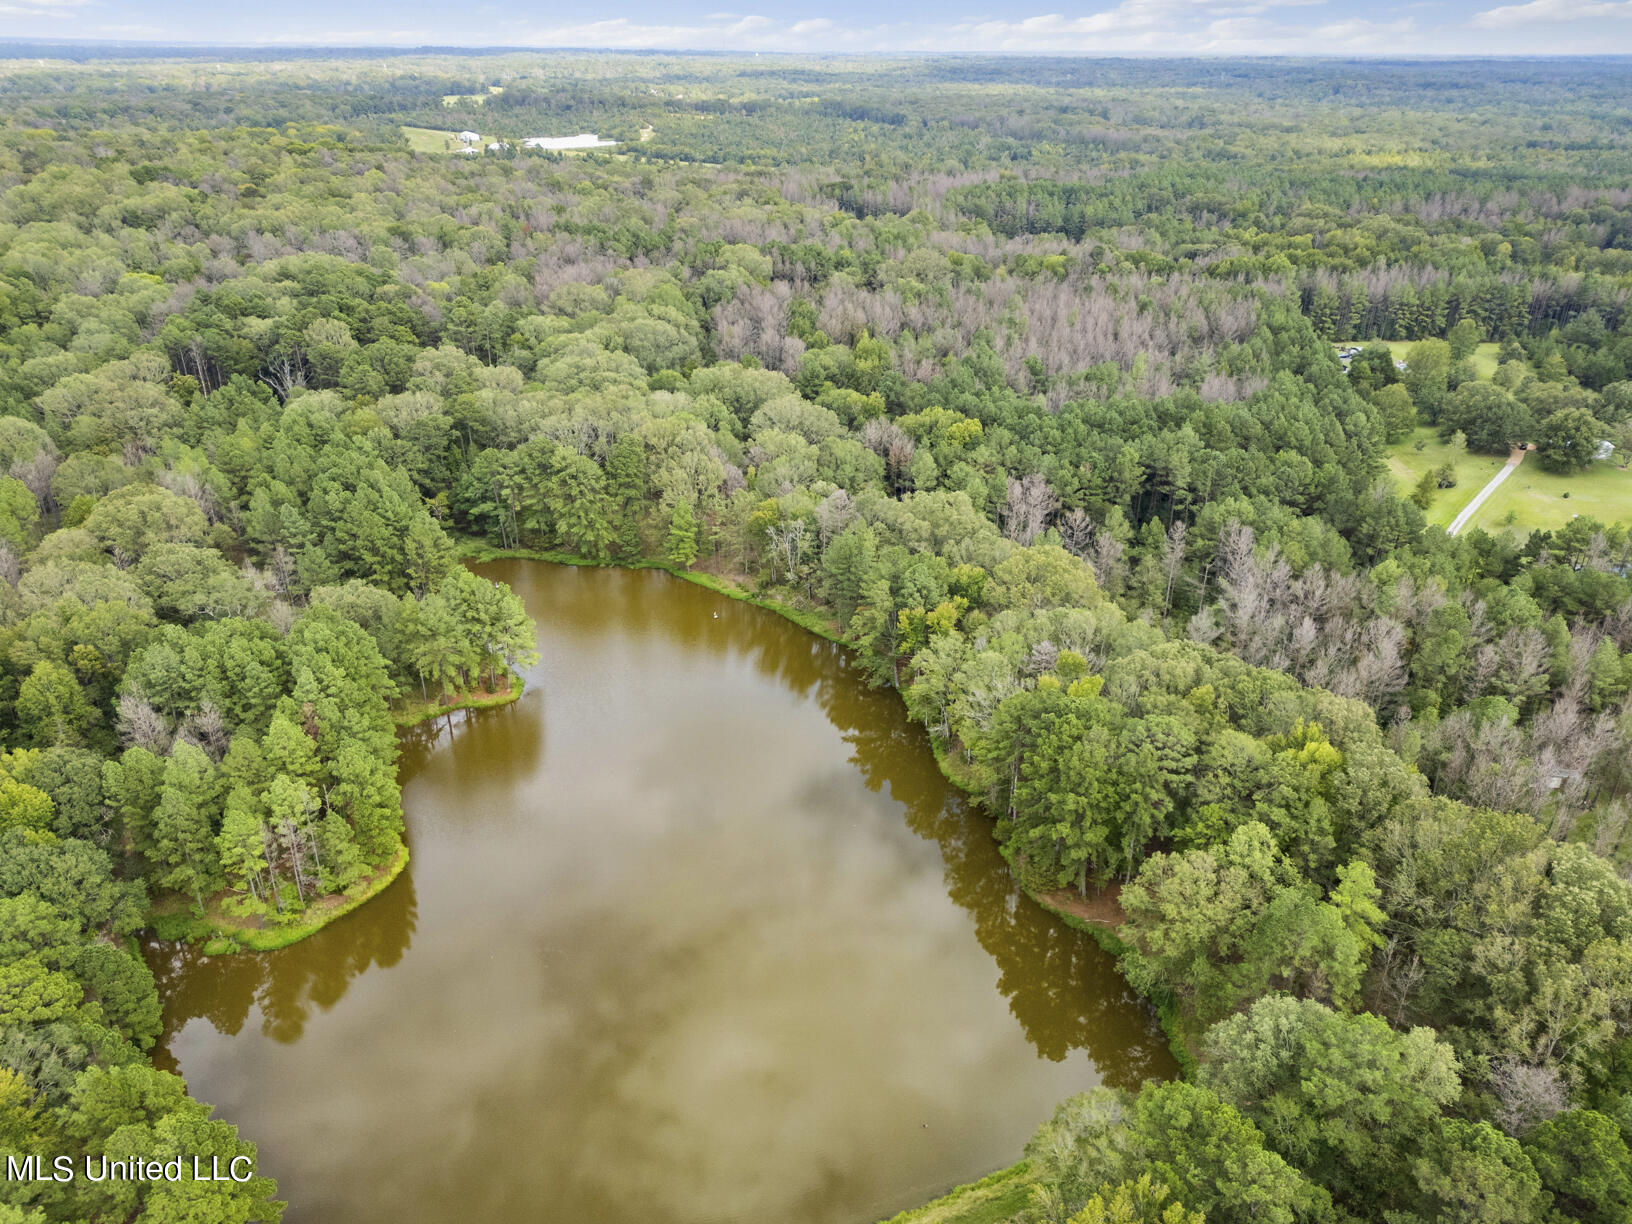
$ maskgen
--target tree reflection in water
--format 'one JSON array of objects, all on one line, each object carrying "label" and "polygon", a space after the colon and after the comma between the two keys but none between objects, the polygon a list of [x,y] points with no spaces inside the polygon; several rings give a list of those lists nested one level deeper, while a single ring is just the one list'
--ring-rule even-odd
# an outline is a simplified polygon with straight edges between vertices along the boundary
[{"label": "tree reflection in water", "polygon": [[[537,683],[512,707],[446,714],[401,735],[400,776],[408,787],[408,840],[418,856],[386,892],[306,941],[269,955],[202,956],[196,948],[149,945],[166,1010],[161,1066],[173,1045],[200,1075],[205,1097],[228,1106],[291,1178],[294,1197],[341,1208],[347,1183],[327,1162],[365,1159],[362,1150],[275,1132],[264,1112],[283,1060],[223,1043],[245,1031],[293,1044],[361,980],[357,994],[300,1064],[299,1081],[383,1094],[351,1105],[351,1122],[393,1149],[412,1135],[396,1123],[411,1106],[465,1110],[472,1135],[517,1125],[559,1158],[548,1171],[553,1192],[587,1217],[615,1218],[636,1199],[650,1218],[676,1168],[698,1152],[663,1149],[665,1097],[628,1098],[629,1061],[650,1056],[675,1079],[700,1025],[733,1021],[734,967],[762,956],[855,956],[831,983],[868,1023],[896,1023],[876,980],[959,944],[971,926],[1025,1045],[1063,1069],[1060,1097],[1093,1081],[1130,1086],[1176,1071],[1150,1009],[1129,990],[1110,955],[1019,893],[991,835],[991,822],[941,776],[926,737],[889,690],[870,690],[839,648],[774,615],[652,571],[579,571],[501,562],[482,571],[510,582],[526,597],[547,655]],[[791,768],[775,815],[797,825],[730,824],[732,840],[683,822],[743,808],[753,768],[736,775],[711,707],[698,707],[694,728],[632,715],[663,683],[666,713],[684,709],[687,676],[722,679],[712,692],[760,692],[751,716],[796,713],[765,745],[797,754],[800,733],[832,741]],[[784,1192],[813,1196],[839,1217],[884,1190],[861,1169],[878,1153],[845,1150],[842,1119],[808,1139],[827,1143],[834,1187],[817,1179]],[[687,912],[682,846],[715,846],[734,870],[802,871],[799,880],[774,876]],[[571,1078],[522,1058],[458,1060],[457,1040],[503,1044],[505,1034],[550,1041]],[[584,835],[583,819],[611,819],[628,796],[661,807],[679,786],[690,791],[669,810],[616,818],[614,836],[653,841],[607,845]],[[1002,1011],[993,1027],[935,1034],[948,1056],[1000,1048]],[[550,650],[572,665],[571,708],[548,708]],[[626,852],[633,872],[576,870],[560,856]],[[843,1060],[866,1035],[802,1029],[796,1016],[789,1024]],[[915,1120],[907,1139],[892,1138],[888,1164],[928,1159]],[[982,992],[980,954],[969,947],[968,973],[923,978]],[[503,972],[465,975],[462,962],[497,951]],[[939,1100],[932,1078],[901,1081],[907,1099]],[[843,925],[825,951],[801,924],[825,921]],[[1012,1118],[1022,1128],[1047,1113],[1051,1088]],[[747,993],[740,1001],[763,1026],[776,1007]],[[487,1015],[476,1015],[460,981],[488,990]],[[206,1029],[178,1036],[194,1019],[229,1036],[206,1042]],[[770,944],[747,941],[744,925],[762,922]],[[1012,1052],[975,1067],[1002,1075]],[[422,901],[429,925],[411,956]],[[642,889],[634,904],[620,904],[619,885]],[[618,770],[651,770],[624,788]],[[713,753],[706,768],[686,755],[696,747]],[[357,1040],[383,1044],[361,1063]],[[936,873],[953,907],[934,902]],[[878,800],[858,802],[857,777]],[[980,1012],[968,996],[946,1005]],[[764,1074],[804,1074],[780,1063]]]}]

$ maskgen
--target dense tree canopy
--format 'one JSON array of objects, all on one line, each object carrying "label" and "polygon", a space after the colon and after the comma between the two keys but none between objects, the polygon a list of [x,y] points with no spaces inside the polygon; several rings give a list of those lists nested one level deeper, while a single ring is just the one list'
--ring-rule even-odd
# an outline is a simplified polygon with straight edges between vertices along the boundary
[{"label": "dense tree canopy", "polygon": [[[0,121],[0,1150],[240,1154],[248,1144],[147,1060],[161,1016],[152,976],[129,940],[156,912],[294,925],[317,899],[368,887],[403,853],[392,716],[508,686],[533,660],[534,633],[515,595],[457,563],[474,546],[702,571],[826,622],[928,730],[950,772],[986,797],[1005,857],[1033,893],[1117,897],[1124,972],[1206,1061],[1194,1080],[1070,1100],[1031,1145],[1036,1221],[1622,1220],[1632,1171],[1632,890],[1623,877],[1632,677],[1632,533],[1585,515],[1529,536],[1425,527],[1439,472],[1402,500],[1387,477],[1387,446],[1425,423],[1461,448],[1578,470],[1632,419],[1632,209],[1624,71],[1597,63],[1219,65],[962,59],[877,63],[517,56],[312,60],[271,73],[250,56],[117,63],[89,54],[9,66]],[[269,1182],[111,1189],[0,1186],[0,1212],[64,1220],[276,1219]],[[518,147],[569,116],[623,142],[617,152],[572,158]],[[498,129],[511,146],[468,157],[412,150],[403,127]]]}]

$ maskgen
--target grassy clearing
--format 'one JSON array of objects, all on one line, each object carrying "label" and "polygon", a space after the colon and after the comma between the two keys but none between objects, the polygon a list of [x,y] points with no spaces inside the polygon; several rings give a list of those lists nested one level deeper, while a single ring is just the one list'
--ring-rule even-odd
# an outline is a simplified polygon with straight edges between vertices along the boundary
[{"label": "grassy clearing", "polygon": [[[1433,427],[1419,427],[1411,436],[1389,447],[1388,465],[1400,496],[1409,496],[1424,473],[1438,468],[1451,459],[1449,443],[1441,441]],[[1506,462],[1506,456],[1491,456],[1468,453],[1453,466],[1458,481],[1453,488],[1440,490],[1424,516],[1430,525],[1447,526],[1489,480]],[[1488,501],[1475,518],[1478,523],[1492,522]],[[1425,444],[1417,450],[1418,441]],[[1526,460],[1526,469],[1533,460]],[[1517,474],[1506,483],[1517,479]]]},{"label": "grassy clearing", "polygon": [[883,1224],[1004,1224],[1028,1206],[1032,1182],[1027,1161],[998,1171],[976,1182],[957,1187],[938,1199],[896,1215]]},{"label": "grassy clearing", "polygon": [[[1632,522],[1632,473],[1613,460],[1592,463],[1583,473],[1565,475],[1546,471],[1532,453],[1497,489],[1467,525],[1493,533],[1506,529],[1524,533],[1537,529],[1557,530],[1579,515],[1593,517],[1605,523]],[[1389,447],[1389,468],[1399,494],[1410,495],[1422,474],[1448,461],[1450,450],[1431,427],[1420,427],[1410,437]],[[1505,457],[1468,454],[1456,467],[1457,486],[1440,491],[1424,516],[1430,525],[1446,526],[1504,464]],[[1426,443],[1421,450],[1415,449],[1418,441]]]},{"label": "grassy clearing", "polygon": [[1495,375],[1498,365],[1499,344],[1492,342],[1479,344],[1470,360],[1479,380],[1488,381]]},{"label": "grassy clearing", "polygon": [[504,86],[488,86],[484,94],[468,94],[464,95],[456,94],[442,95],[442,105],[446,108],[453,108],[461,104],[467,104],[475,106],[482,106],[490,95],[499,94],[504,91]]},{"label": "grassy clearing", "polygon": [[[406,138],[411,151],[425,153],[452,153],[465,147],[455,132],[406,126],[400,128]],[[475,146],[479,152],[489,143],[496,142],[500,137],[488,134],[482,136],[480,144]]]},{"label": "grassy clearing", "polygon": [[1606,524],[1618,522],[1632,523],[1632,472],[1620,467],[1615,460],[1594,462],[1580,474],[1559,474],[1545,470],[1532,453],[1493,494],[1470,523],[1491,532],[1508,528],[1524,533],[1534,529],[1559,529],[1578,516],[1591,516]]},{"label": "grassy clearing", "polygon": [[[1494,376],[1498,365],[1499,344],[1492,342],[1480,343],[1470,359],[1479,380],[1488,381]],[[1358,340],[1340,343],[1335,347],[1347,347],[1351,345],[1365,346],[1375,344],[1381,344],[1389,348],[1396,361],[1404,361],[1416,341],[1365,341]]]},{"label": "grassy clearing", "polygon": [[227,913],[222,906],[228,893],[210,898],[203,917],[196,916],[186,898],[168,897],[156,905],[150,915],[149,925],[158,939],[205,941],[205,952],[211,955],[231,953],[243,950],[262,952],[285,948],[313,934],[379,894],[399,876],[409,862],[410,854],[405,845],[391,862],[342,893],[319,898],[303,911],[298,922],[257,928],[251,920]]}]

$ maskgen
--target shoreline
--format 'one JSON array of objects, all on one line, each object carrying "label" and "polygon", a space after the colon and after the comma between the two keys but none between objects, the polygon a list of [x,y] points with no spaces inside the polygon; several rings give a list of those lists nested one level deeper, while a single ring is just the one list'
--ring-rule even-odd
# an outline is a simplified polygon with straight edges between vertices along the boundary
[{"label": "shoreline", "polygon": [[[151,914],[148,928],[158,939],[206,940],[206,954],[225,954],[240,951],[274,951],[301,941],[379,894],[400,875],[410,858],[406,843],[396,858],[367,881],[367,887],[354,895],[339,894],[340,904],[324,905],[335,897],[323,898],[312,907],[321,911],[315,920],[284,927],[256,928],[241,926],[219,914],[202,918],[181,914]],[[849,648],[832,619],[744,589],[727,578],[648,559],[627,563],[532,549],[500,549],[467,538],[458,541],[460,561],[479,563],[506,560],[521,560],[580,567],[662,571],[731,599],[765,609],[830,642]],[[460,710],[497,708],[514,703],[524,694],[525,682],[518,676],[507,691],[492,693],[478,689],[445,706],[419,701],[390,713],[399,730]],[[1092,938],[1106,953],[1119,960],[1128,948],[1110,926],[1079,917],[1051,903],[1044,895],[1022,888],[1030,900],[1069,927]],[[1145,996],[1184,1078],[1193,1076],[1198,1062],[1186,1043],[1173,1000]],[[984,800],[940,741],[930,734],[929,740],[939,771],[948,783],[984,812]],[[913,722],[903,703],[902,716]]]},{"label": "shoreline", "polygon": [[[345,892],[320,896],[303,912],[299,921],[285,925],[252,926],[223,912],[214,898],[202,917],[187,909],[150,909],[145,930],[157,941],[203,943],[205,955],[228,955],[243,951],[268,952],[283,949],[310,937],[384,892],[405,869],[412,856],[405,841],[393,859]],[[509,688],[496,693],[481,689],[470,690],[445,706],[431,700],[412,701],[402,708],[389,708],[392,723],[400,731],[456,711],[498,708],[515,702],[524,694],[525,681],[511,677]]]},{"label": "shoreline", "polygon": [[440,704],[439,699],[412,700],[400,709],[394,706],[389,710],[393,723],[399,730],[412,727],[435,718],[458,711],[498,708],[515,702],[522,696],[525,688],[525,680],[511,676],[508,688],[498,692],[482,689],[471,689],[449,704]]},{"label": "shoreline", "polygon": [[203,942],[205,955],[231,955],[242,951],[271,952],[290,946],[314,934],[380,894],[402,874],[412,856],[405,842],[392,860],[343,893],[329,894],[315,901],[301,914],[301,920],[287,925],[251,926],[211,906],[201,918],[188,909],[149,913],[148,931],[154,939],[167,942]]},{"label": "shoreline", "polygon": [[[370,878],[356,895],[341,894],[339,905],[324,906],[333,896],[313,904],[322,908],[315,921],[260,929],[238,926],[219,914],[200,919],[188,914],[154,915],[148,929],[159,939],[205,940],[205,955],[279,951],[308,937],[382,893],[405,869],[410,858],[406,842],[394,860]],[[723,596],[770,611],[825,640],[849,649],[835,622],[820,615],[744,589],[727,578],[647,559],[626,563],[530,549],[500,549],[466,539],[459,541],[459,560],[474,563],[520,560],[578,567],[659,570]],[[1029,1162],[1023,1158],[890,1217],[881,1224],[961,1224],[966,1220],[988,1220],[994,1210],[1011,1214],[1030,1200]],[[390,714],[400,730],[458,710],[500,708],[521,698],[526,683],[518,677],[501,693],[475,690],[446,706],[420,700]],[[1117,960],[1129,949],[1107,922],[1085,919],[1052,903],[1047,896],[1022,887],[1025,896],[1066,926],[1092,939],[1104,951]],[[1198,1062],[1186,1043],[1173,1001],[1144,995],[1184,1079],[1193,1078]],[[989,819],[984,800],[943,742],[929,734],[929,743],[942,777]],[[175,924],[180,919],[184,928],[173,935],[161,928]],[[902,716],[913,721],[902,703]]]}]

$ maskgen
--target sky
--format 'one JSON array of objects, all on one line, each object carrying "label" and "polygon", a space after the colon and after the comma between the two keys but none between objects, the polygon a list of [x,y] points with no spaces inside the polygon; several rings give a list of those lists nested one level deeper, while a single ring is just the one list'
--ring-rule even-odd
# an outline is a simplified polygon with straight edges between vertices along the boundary
[{"label": "sky", "polygon": [[579,6],[506,0],[449,6],[445,0],[281,0],[273,5],[211,0],[0,0],[0,39],[108,40],[307,46],[439,45],[860,53],[949,52],[1144,55],[1503,55],[1632,53],[1632,0],[1381,0],[1097,0],[1067,5],[1058,0],[1015,0],[990,8],[991,0],[781,0],[740,12],[718,11],[719,0],[596,0]]}]

